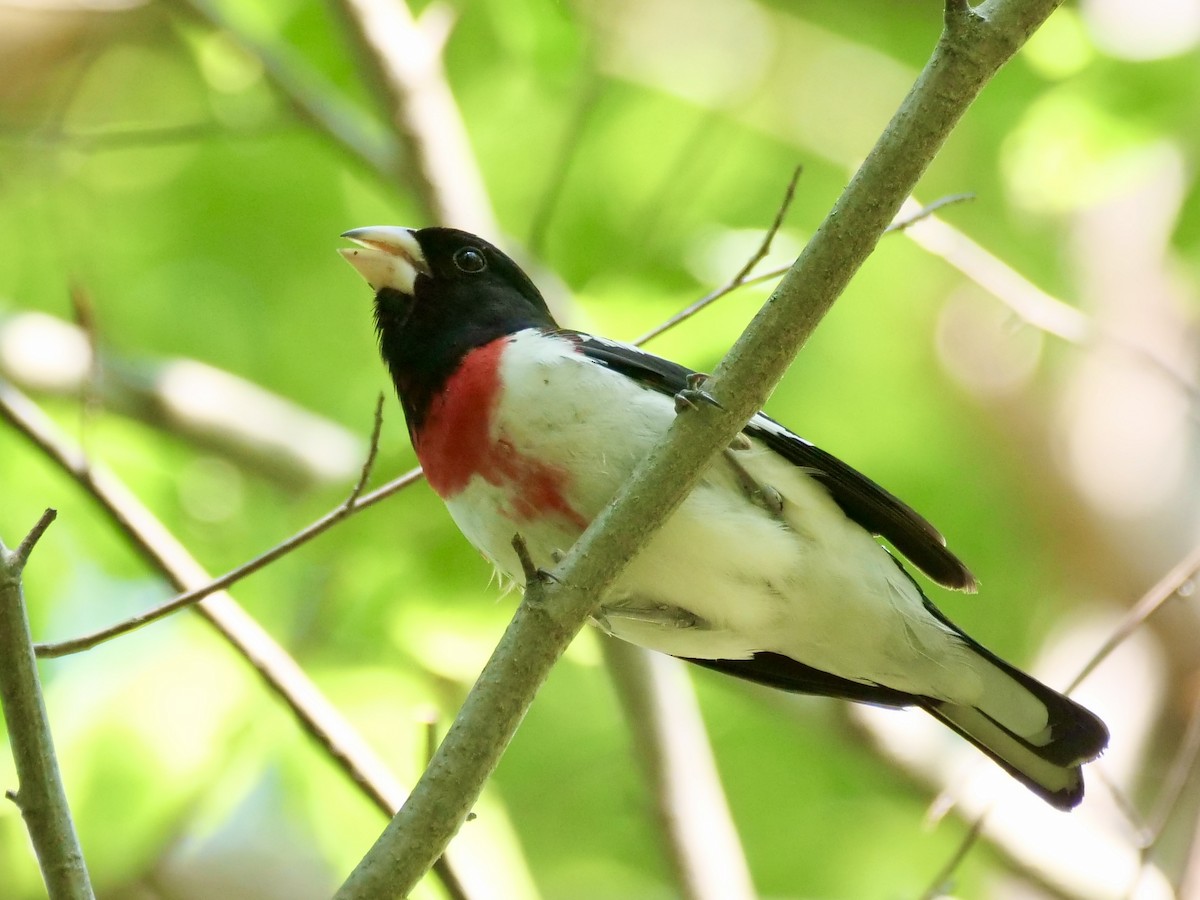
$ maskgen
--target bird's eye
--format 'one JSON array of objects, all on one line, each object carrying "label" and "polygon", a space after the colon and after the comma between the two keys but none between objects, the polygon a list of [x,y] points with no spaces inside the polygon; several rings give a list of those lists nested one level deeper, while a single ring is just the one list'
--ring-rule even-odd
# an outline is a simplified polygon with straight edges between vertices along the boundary
[{"label": "bird's eye", "polygon": [[476,273],[485,269],[487,265],[486,259],[481,251],[471,247],[464,247],[454,253],[453,260],[458,269],[467,273]]}]

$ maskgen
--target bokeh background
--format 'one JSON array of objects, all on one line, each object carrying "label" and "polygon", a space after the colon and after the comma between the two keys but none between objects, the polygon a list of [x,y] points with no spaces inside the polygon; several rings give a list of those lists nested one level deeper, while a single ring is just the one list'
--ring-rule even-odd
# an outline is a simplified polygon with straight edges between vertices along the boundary
[{"label": "bokeh background", "polygon": [[[446,222],[481,231],[528,264],[568,324],[630,340],[734,275],[763,238],[796,165],[804,171],[764,269],[794,258],[898,104],[936,42],[942,11],[934,0],[759,2],[752,0],[444,0],[405,7],[382,2],[57,0],[0,5],[0,376],[28,393],[71,442],[114,471],[211,573],[223,572],[282,540],[344,500],[366,453],[376,395],[388,391],[375,486],[416,465],[371,333],[369,291],[334,252],[348,227]],[[983,583],[977,598],[931,590],[937,604],[988,646],[1065,688],[1142,595],[1197,544],[1197,281],[1200,244],[1200,7],[1180,0],[1090,0],[1061,8],[980,97],[922,183],[918,203],[972,193],[911,230],[886,237],[775,391],[768,411],[903,497],[936,524]],[[1200,896],[1195,753],[1200,628],[1190,580],[1183,587],[1084,682],[1076,694],[1110,722],[1113,748],[1089,773],[1089,799],[1070,817],[1042,809],[961,742],[912,713],[856,711],[832,701],[784,697],[699,672],[693,680],[755,887],[764,897]],[[103,898],[301,898],[329,896],[386,820],[202,618],[188,610],[88,652],[43,663],[49,709],[81,840]],[[413,782],[514,609],[425,485],[418,482],[236,585],[231,593],[291,654],[405,783]],[[652,798],[596,634],[584,632],[543,689],[463,835],[473,897],[680,897]],[[57,641],[117,621],[173,594],[90,498],[14,428],[0,421],[0,535],[14,545],[48,505],[60,511],[25,575],[34,637]],[[700,370],[710,370],[765,298],[770,284],[737,291],[649,346]],[[0,803],[0,898],[36,898],[43,892],[17,808]],[[987,808],[981,841],[951,864],[972,820]],[[389,79],[362,21],[403,77]],[[0,785],[16,786],[8,753],[0,754]],[[430,878],[420,896],[445,896]]]}]

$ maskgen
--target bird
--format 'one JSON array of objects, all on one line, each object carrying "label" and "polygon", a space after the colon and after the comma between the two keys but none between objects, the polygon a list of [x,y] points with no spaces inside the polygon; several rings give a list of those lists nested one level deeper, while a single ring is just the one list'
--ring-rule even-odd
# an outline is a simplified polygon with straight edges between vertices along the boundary
[{"label": "bird", "polygon": [[[931,580],[947,588],[974,591],[977,581],[929,522],[874,481],[760,412],[711,463],[698,484],[634,558],[594,611],[591,622],[612,636],[734,677],[791,692],[829,696],[878,706],[920,708],[966,739],[1052,807],[1069,811],[1084,798],[1082,766],[1099,756],[1108,742],[1108,729],[1095,714],[987,650],[942,614],[880,537]],[[559,326],[534,282],[509,256],[481,237],[449,227],[370,226],[346,231],[340,252],[374,291],[374,320],[380,352],[401,403],[409,435],[427,480],[467,540],[510,582],[524,586],[526,563],[547,569],[562,557],[683,410],[713,400],[700,373],[627,344]],[[513,537],[521,536],[529,558],[520,559]]]}]

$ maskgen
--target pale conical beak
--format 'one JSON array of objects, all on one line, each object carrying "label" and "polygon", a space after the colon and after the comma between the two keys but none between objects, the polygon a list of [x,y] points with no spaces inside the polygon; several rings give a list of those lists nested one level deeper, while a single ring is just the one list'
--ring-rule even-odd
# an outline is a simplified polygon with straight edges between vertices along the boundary
[{"label": "pale conical beak", "polygon": [[408,295],[413,295],[415,280],[418,274],[430,275],[430,270],[412,229],[394,226],[369,226],[348,231],[340,235],[360,245],[356,248],[339,248],[339,252],[359,273],[375,291],[390,288]]}]

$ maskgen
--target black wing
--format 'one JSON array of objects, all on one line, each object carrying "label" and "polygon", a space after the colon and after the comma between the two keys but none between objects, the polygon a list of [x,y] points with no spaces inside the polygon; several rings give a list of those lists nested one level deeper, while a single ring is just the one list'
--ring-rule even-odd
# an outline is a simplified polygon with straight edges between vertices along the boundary
[{"label": "black wing", "polygon": [[[794,434],[760,412],[747,425],[744,432],[750,437],[761,441],[781,456],[819,478],[847,517],[872,533],[888,540],[908,559],[935,581],[945,587],[973,591],[977,582],[964,564],[946,548],[943,536],[926,520],[905,503],[868,478],[830,454]],[[673,395],[686,388],[686,378],[693,370],[627,345],[564,329],[555,333],[576,342],[581,353],[632,379],[664,394]]]},{"label": "black wing", "polygon": [[926,704],[928,699],[881,685],[855,682],[806,665],[781,654],[766,651],[756,653],[749,659],[704,659],[681,657],[684,661],[728,675],[789,692],[826,696],[879,706],[898,708]]}]

